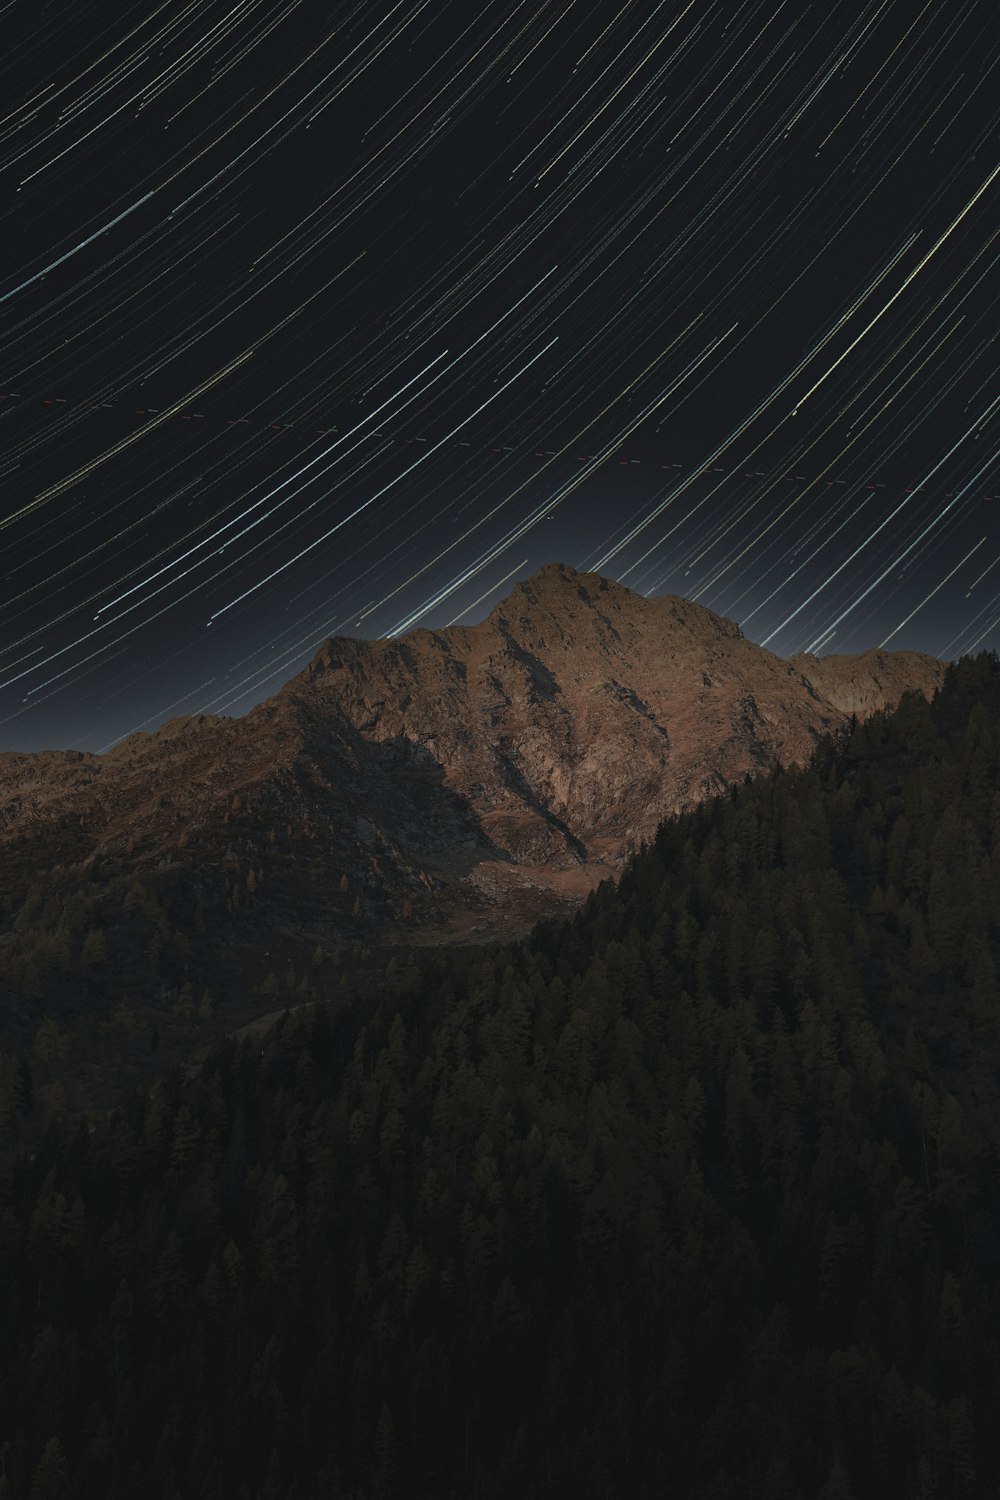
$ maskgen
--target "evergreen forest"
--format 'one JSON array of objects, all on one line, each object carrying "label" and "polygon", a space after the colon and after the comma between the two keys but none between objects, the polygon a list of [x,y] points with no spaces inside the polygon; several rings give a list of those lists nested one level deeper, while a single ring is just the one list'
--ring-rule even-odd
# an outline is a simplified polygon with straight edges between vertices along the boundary
[{"label": "evergreen forest", "polygon": [[5,1500],[627,1500],[884,1500],[949,1500],[1000,1494],[1000,663],[988,655],[956,664],[932,703],[916,695],[819,748],[809,768],[761,777],[666,824],[619,881],[603,884],[571,922],[542,925],[521,943],[431,956],[287,1012],[265,1035],[217,1040],[196,1067],[176,1068],[90,1115],[42,1108],[29,1072],[11,1052],[0,1061],[0,1495]]}]

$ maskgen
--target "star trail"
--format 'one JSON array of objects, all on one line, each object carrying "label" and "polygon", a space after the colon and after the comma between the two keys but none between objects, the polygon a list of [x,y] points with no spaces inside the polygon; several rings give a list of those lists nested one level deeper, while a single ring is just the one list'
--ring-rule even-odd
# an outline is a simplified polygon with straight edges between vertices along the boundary
[{"label": "star trail", "polygon": [[318,6],[304,0],[54,4],[1,9],[0,171],[0,749],[102,748],[178,713],[241,713],[282,684],[333,632],[373,636],[479,618],[519,579],[550,560],[601,571],[646,594],[676,592],[728,615],[778,653],[908,647],[946,656],[1000,646],[1000,382],[996,373],[1000,293],[1000,21],[986,0],[848,4],[406,0]]}]

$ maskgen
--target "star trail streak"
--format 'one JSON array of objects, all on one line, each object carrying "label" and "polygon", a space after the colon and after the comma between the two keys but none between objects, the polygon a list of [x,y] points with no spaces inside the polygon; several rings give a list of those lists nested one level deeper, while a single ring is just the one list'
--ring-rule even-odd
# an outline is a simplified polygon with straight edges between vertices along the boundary
[{"label": "star trail streak", "polygon": [[387,634],[481,617],[519,578],[556,559],[609,572],[642,592],[678,592],[740,620],[749,635],[782,653],[903,646],[945,655],[1000,646],[1000,378],[1000,23],[987,0],[905,7],[882,0],[797,6],[786,0],[658,0],[653,5],[555,0],[401,0],[309,6],[302,0],[170,0],[131,7],[58,0],[48,10],[4,10],[0,313],[0,748],[103,747],[179,712],[243,712],[301,667],[328,633]]}]

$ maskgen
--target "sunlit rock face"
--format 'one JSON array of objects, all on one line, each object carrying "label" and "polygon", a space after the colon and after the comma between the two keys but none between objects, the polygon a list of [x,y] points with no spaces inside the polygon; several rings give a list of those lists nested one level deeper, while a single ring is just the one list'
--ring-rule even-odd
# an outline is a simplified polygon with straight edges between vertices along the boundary
[{"label": "sunlit rock face", "polygon": [[788,660],[831,704],[842,712],[862,719],[881,709],[895,706],[906,691],[919,691],[928,697],[940,686],[946,664],[935,658],[912,651],[888,651],[875,648],[856,654],[830,654],[821,658],[805,653],[793,657]]}]

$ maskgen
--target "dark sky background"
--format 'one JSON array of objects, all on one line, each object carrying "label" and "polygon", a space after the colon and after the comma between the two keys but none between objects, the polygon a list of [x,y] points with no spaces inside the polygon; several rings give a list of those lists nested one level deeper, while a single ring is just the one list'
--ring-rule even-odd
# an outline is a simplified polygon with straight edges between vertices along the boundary
[{"label": "dark sky background", "polygon": [[994,0],[853,4],[413,0],[333,5],[308,0],[155,0],[129,7],[96,0],[1,6],[0,241],[0,748],[99,748],[181,712],[241,712],[277,688],[334,632],[373,636],[481,618],[517,579],[557,559],[614,576],[642,593],[680,592],[738,620],[747,635],[781,653],[907,646],[946,656],[1000,644],[1000,385],[997,364],[1000,234],[1000,26]]}]

